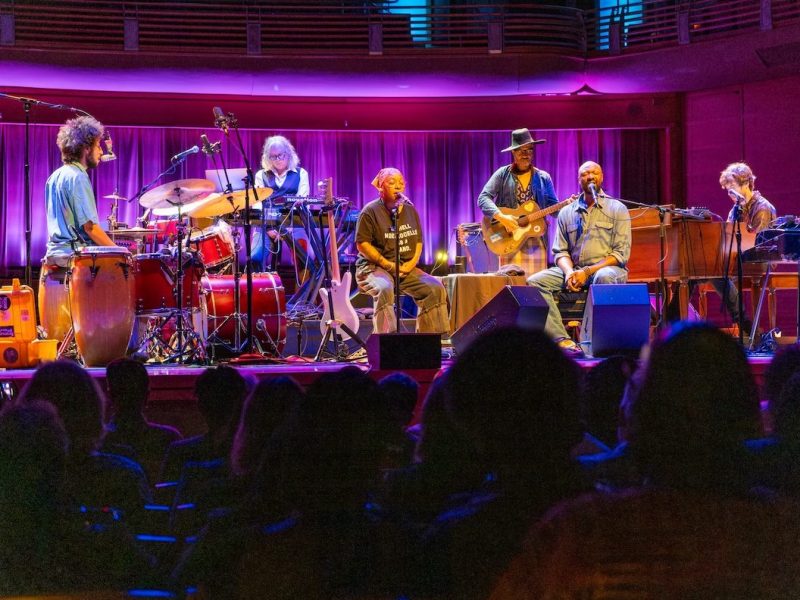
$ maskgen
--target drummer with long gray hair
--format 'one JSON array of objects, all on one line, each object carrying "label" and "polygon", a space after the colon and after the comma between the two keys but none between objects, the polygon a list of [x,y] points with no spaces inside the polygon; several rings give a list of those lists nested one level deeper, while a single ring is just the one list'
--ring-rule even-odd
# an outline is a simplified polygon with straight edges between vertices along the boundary
[{"label": "drummer with long gray hair", "polygon": [[[305,197],[309,195],[309,177],[307,171],[300,166],[300,160],[292,143],[284,136],[276,135],[267,138],[263,147],[261,161],[262,169],[255,174],[255,187],[260,188],[269,188],[273,191],[268,198],[260,198],[267,205],[287,196],[301,196]],[[280,231],[273,228],[267,230],[265,226],[256,230],[252,244],[252,259],[255,264],[267,263],[273,271],[277,268],[280,255],[280,242],[282,237],[287,237],[288,244],[295,252],[295,245],[292,239],[288,237],[288,231]],[[263,204],[259,203],[252,208],[261,209]]]}]

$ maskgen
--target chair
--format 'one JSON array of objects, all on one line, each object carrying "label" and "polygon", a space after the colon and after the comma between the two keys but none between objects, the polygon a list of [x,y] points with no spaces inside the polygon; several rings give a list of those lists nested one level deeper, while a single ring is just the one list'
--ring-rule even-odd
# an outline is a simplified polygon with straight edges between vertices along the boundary
[{"label": "chair", "polygon": [[588,290],[584,290],[577,292],[572,292],[563,290],[555,295],[555,299],[560,311],[562,320],[570,335],[575,342],[579,342],[580,327],[582,322],[588,294]]}]

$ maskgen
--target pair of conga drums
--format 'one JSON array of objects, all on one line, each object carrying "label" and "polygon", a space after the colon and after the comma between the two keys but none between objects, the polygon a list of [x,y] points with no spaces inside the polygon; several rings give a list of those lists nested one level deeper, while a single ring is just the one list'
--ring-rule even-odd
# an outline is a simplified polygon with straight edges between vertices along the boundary
[{"label": "pair of conga drums", "polygon": [[[62,269],[51,269],[42,279],[39,290],[40,321],[50,338],[63,340],[72,326],[79,354],[87,366],[102,366],[127,354],[138,316],[167,315],[177,309],[176,281],[177,265],[172,255],[157,253],[132,256],[128,250],[118,247],[86,247],[73,254],[66,272]],[[202,265],[190,254],[186,254],[183,267],[183,310],[199,314],[203,323],[194,323],[204,341],[204,332],[208,327],[222,343],[231,343],[234,338],[235,323],[227,318],[233,313],[233,277],[229,275],[213,275],[202,278]],[[286,340],[285,293],[279,277],[273,273],[254,274],[253,318],[260,325],[255,334],[261,342],[282,348]],[[240,284],[242,312],[247,304],[246,281],[243,276]]]},{"label": "pair of conga drums", "polygon": [[72,326],[79,354],[87,366],[103,366],[115,359],[126,355],[134,324],[135,308],[135,288],[134,265],[130,251],[119,247],[86,247],[77,252],[70,258],[68,271],[52,270],[43,277],[39,290],[40,320],[49,337],[62,340]]}]

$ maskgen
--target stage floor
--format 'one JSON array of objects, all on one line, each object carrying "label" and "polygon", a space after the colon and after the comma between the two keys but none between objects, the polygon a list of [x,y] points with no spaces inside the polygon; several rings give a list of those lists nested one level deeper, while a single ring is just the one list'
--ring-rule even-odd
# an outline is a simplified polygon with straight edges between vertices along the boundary
[{"label": "stage floor", "polygon": [[[177,421],[187,421],[187,412],[196,413],[194,391],[195,381],[206,367],[201,365],[191,366],[158,364],[160,365],[146,365],[150,378],[150,392],[147,413],[150,418],[157,420],[176,412],[184,414]],[[281,376],[292,376],[300,385],[307,386],[323,373],[334,372],[348,366],[355,366],[377,380],[397,370],[382,370],[371,367],[366,361],[356,362],[309,362],[301,360],[272,364],[233,364],[244,376],[254,381]],[[452,364],[452,359],[443,359],[441,369],[423,369],[401,370],[415,379],[420,385],[417,409],[418,414],[423,400],[431,383],[440,372]],[[0,382],[10,382],[18,392],[32,376],[36,369],[0,369]],[[747,360],[760,389],[765,371],[772,359],[772,355],[752,355]],[[105,368],[86,368],[91,376],[96,378],[101,387],[105,389]],[[179,423],[173,418],[166,418],[165,422],[183,425],[182,432],[189,434],[196,429],[194,423]],[[587,359],[575,361],[586,371],[598,363],[599,359]],[[197,417],[193,415],[189,421],[195,422]],[[190,432],[183,431],[188,424]]]}]

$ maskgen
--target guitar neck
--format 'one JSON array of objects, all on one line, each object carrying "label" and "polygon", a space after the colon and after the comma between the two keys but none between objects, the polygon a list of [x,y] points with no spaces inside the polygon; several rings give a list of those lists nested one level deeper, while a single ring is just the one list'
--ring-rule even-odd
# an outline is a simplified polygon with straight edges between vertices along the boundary
[{"label": "guitar neck", "polygon": [[338,245],[336,235],[336,229],[334,213],[332,185],[332,178],[325,179],[325,202],[327,209],[327,220],[329,235],[331,262],[331,276],[332,280],[341,281],[340,269],[338,251]]},{"label": "guitar neck", "polygon": [[551,214],[557,212],[562,208],[573,202],[572,197],[562,201],[548,207],[539,210],[527,215],[528,221],[534,221]]}]

